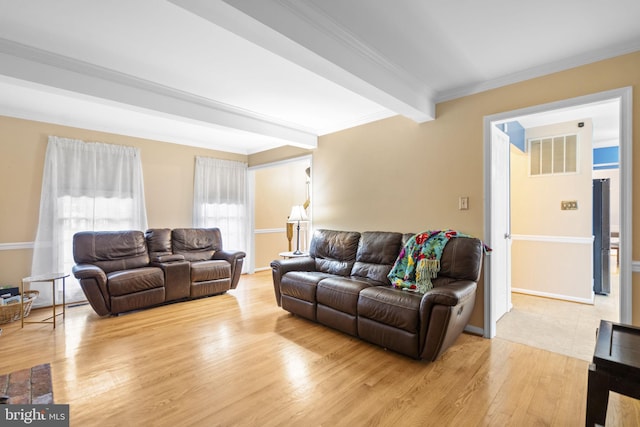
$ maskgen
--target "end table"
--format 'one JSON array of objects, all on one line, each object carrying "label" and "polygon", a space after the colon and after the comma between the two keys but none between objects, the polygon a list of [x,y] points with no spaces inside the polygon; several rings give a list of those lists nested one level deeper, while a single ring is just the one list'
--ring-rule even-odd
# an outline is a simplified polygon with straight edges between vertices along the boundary
[{"label": "end table", "polygon": [[292,251],[288,251],[286,252],[280,252],[279,255],[285,259],[291,258],[304,257],[309,256],[309,253],[307,252],[303,252],[299,254],[296,254]]},{"label": "end table", "polygon": [[632,326],[601,320],[597,335],[597,339],[592,363],[589,365],[587,394],[586,426],[605,425],[609,393],[613,391],[640,400],[640,328]]},{"label": "end table", "polygon": [[[27,277],[22,279],[20,292],[21,296],[21,327],[24,327],[24,323],[52,323],[55,330],[56,325],[56,317],[62,315],[64,319],[66,313],[65,290],[65,279],[70,275],[63,273],[50,273],[41,275]],[[53,314],[52,316],[41,321],[24,321],[24,284],[33,282],[50,282],[52,286],[52,302]],[[62,280],[62,313],[56,314],[56,280]]]}]

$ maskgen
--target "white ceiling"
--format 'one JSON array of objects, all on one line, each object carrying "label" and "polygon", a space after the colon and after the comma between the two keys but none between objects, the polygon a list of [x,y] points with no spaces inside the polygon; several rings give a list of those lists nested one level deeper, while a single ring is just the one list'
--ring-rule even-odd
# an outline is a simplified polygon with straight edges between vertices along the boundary
[{"label": "white ceiling", "polygon": [[599,148],[613,146],[618,146],[620,143],[620,99],[610,99],[612,100],[587,104],[577,107],[558,109],[512,118],[506,121],[516,120],[526,129],[552,124],[591,119],[593,128],[592,141],[593,148]]},{"label": "white ceiling", "polygon": [[245,154],[250,154],[284,145],[314,148],[320,135],[398,114],[419,122],[434,120],[436,103],[640,49],[640,3],[636,0],[597,1],[571,0],[541,0],[525,4],[510,0],[472,1],[398,0],[394,1],[346,0],[112,0],[107,2],[94,0],[0,0],[0,114]]}]

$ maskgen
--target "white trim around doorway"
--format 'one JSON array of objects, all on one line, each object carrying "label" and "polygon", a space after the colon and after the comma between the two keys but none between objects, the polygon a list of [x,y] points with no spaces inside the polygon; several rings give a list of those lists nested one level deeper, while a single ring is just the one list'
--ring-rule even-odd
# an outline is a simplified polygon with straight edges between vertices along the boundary
[{"label": "white trim around doorway", "polygon": [[[630,324],[632,319],[632,266],[634,271],[636,267],[631,259],[632,211],[632,87],[626,87],[516,110],[484,116],[484,236],[491,236],[491,220],[492,216],[491,207],[491,129],[492,123],[507,120],[515,117],[574,107],[617,99],[620,101],[620,274],[620,322]],[[483,336],[490,338],[495,337],[497,319],[493,318],[492,312],[491,287],[491,272],[487,261],[484,271],[484,321]]]}]

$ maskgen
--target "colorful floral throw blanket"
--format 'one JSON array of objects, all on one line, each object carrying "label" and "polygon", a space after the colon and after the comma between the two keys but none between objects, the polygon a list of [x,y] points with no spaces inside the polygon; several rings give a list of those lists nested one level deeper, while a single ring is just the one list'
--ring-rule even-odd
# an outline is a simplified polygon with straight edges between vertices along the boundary
[{"label": "colorful floral throw blanket", "polygon": [[434,231],[426,231],[415,235],[405,244],[388,276],[393,287],[424,293],[433,288],[431,279],[436,277],[440,269],[440,260],[445,246],[449,240],[454,237],[472,237],[465,234],[452,230],[438,230]]}]

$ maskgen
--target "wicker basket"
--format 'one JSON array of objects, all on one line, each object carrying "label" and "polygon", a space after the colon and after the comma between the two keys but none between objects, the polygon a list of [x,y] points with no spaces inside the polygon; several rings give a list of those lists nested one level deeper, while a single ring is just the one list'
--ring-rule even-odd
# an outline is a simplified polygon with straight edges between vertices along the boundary
[{"label": "wicker basket", "polygon": [[[0,307],[0,324],[12,322],[20,319],[20,302],[16,302],[1,306]],[[27,317],[30,313],[33,302],[37,297],[39,295],[39,291],[33,290],[28,290],[23,292],[24,296],[24,317]]]}]

